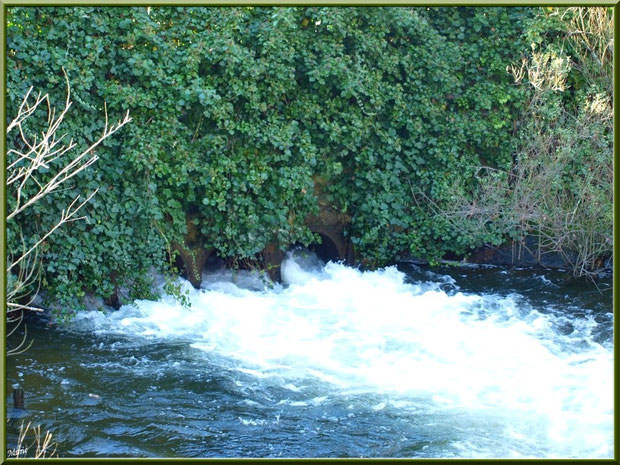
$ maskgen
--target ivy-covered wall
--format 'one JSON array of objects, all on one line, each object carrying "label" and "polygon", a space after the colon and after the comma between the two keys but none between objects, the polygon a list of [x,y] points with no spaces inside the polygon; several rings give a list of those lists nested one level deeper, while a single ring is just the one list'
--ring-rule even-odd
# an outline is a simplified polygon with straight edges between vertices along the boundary
[{"label": "ivy-covered wall", "polygon": [[[132,298],[145,295],[149,287],[146,272],[152,267],[165,270],[167,244],[184,239],[188,215],[199,229],[202,243],[224,257],[253,257],[271,243],[286,245],[316,240],[304,224],[305,217],[318,212],[315,184],[320,184],[333,206],[353,218],[348,232],[360,259],[373,267],[393,261],[403,252],[436,259],[449,252],[460,253],[499,237],[464,238],[419,198],[425,197],[440,206],[471,187],[477,167],[482,164],[506,168],[512,161],[514,121],[525,99],[505,69],[527,50],[524,30],[533,8],[408,8],[108,7],[12,7],[8,9],[8,115],[12,115],[30,86],[48,93],[59,106],[65,97],[64,67],[71,83],[73,105],[63,128],[83,148],[103,130],[105,101],[112,121],[128,110],[134,121],[98,148],[99,161],[68,183],[67,188],[47,198],[16,223],[27,241],[33,241],[57,219],[60,209],[78,194],[100,189],[85,209],[89,222],[74,222],[59,230],[43,246],[44,285],[53,297],[82,296],[88,290],[108,298],[119,285],[132,289]],[[9,247],[20,247],[18,229],[9,232]]]}]

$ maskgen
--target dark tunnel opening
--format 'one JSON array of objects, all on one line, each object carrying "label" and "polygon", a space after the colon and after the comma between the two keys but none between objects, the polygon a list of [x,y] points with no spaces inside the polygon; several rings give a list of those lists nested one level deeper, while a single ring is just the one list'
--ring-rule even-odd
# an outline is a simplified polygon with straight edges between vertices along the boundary
[{"label": "dark tunnel opening", "polygon": [[213,272],[218,270],[226,266],[226,259],[220,256],[216,251],[212,251],[205,262],[202,272]]},{"label": "dark tunnel opening", "polygon": [[327,263],[329,261],[336,262],[340,260],[341,258],[336,245],[328,236],[320,233],[316,233],[321,239],[321,243],[314,243],[309,245],[308,249],[313,252],[323,261]]}]

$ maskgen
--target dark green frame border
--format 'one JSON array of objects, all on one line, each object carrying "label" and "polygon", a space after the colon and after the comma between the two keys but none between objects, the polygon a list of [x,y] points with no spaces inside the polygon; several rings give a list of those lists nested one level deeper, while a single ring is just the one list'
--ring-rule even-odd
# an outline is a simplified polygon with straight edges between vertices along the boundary
[{"label": "dark green frame border", "polygon": [[[533,6],[614,6],[614,46],[620,26],[618,1],[551,0],[542,2],[535,0],[509,1],[495,0],[475,0],[471,2],[447,0],[390,0],[386,1],[370,0],[338,0],[330,1],[286,0],[279,2],[272,0],[202,0],[175,2],[168,0],[135,1],[109,0],[102,0],[92,3],[82,0],[47,1],[35,0],[0,0],[0,42],[2,46],[0,53],[0,71],[2,75],[2,87],[0,95],[0,120],[6,122],[6,8],[12,6],[147,6],[153,5],[170,6],[242,6],[246,5],[261,6]],[[546,459],[409,459],[405,458],[383,459],[238,459],[234,458],[224,459],[165,458],[161,459],[129,458],[125,459],[111,458],[68,458],[46,459],[56,463],[134,463],[138,462],[163,463],[175,463],[179,461],[186,463],[226,463],[242,461],[248,463],[268,463],[273,460],[282,463],[324,463],[331,462],[362,463],[366,462],[379,463],[407,462],[424,463],[446,462],[455,463],[495,463],[499,462],[515,464],[537,463],[541,461],[558,465],[574,465],[583,463],[610,464],[620,463],[617,445],[618,419],[615,413],[615,408],[618,404],[617,361],[617,322],[615,315],[618,293],[618,274],[613,272],[614,346],[614,384],[616,388],[614,392],[614,459]],[[3,402],[0,429],[0,463],[36,463],[37,458],[7,459],[6,420],[7,416],[6,361],[6,319],[3,315],[1,324],[0,339],[3,344],[2,352],[3,356],[0,366],[0,378],[2,382],[0,389],[0,397]],[[6,123],[3,122],[0,158],[2,169],[0,175],[0,202],[2,206],[2,226],[0,230],[0,263],[6,263],[6,202],[5,198],[6,168]],[[618,145],[620,124],[615,111],[615,104],[619,81],[617,72],[620,60],[615,52],[614,60],[614,175],[618,164]],[[618,246],[617,226],[618,208],[615,201],[620,195],[620,184],[614,181],[614,252]],[[0,289],[4,314],[6,314],[6,271],[4,267],[0,275]],[[612,269],[617,270],[620,263],[619,255],[614,253]]]},{"label": "dark green frame border", "polygon": [[452,0],[334,0],[322,0],[318,1],[306,0],[284,0],[279,2],[275,0],[188,0],[177,2],[169,0],[154,0],[150,1],[140,0],[102,0],[92,3],[82,0],[47,1],[43,0],[5,0],[1,2],[6,6],[106,6],[150,6],[154,5],[171,6],[243,6],[247,5],[256,6],[430,6],[542,6],[615,6],[618,2],[611,0],[604,1],[592,0],[553,0],[549,1],[525,0],[518,1],[512,0],[474,0],[470,2],[463,0],[458,1]]}]

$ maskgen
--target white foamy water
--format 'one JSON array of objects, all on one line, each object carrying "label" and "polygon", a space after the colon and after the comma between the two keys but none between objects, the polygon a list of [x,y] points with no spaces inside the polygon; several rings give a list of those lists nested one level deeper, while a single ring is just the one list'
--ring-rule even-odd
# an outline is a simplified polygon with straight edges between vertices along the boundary
[{"label": "white foamy water", "polygon": [[[447,276],[432,282],[405,283],[405,275],[393,267],[366,273],[337,263],[319,264],[314,258],[289,256],[282,267],[283,285],[266,283],[256,275],[222,271],[204,276],[203,289],[195,290],[186,282],[192,306],[188,310],[166,295],[159,302],[143,301],[108,314],[93,312],[79,314],[73,325],[82,330],[187,342],[189,347],[208,356],[231,362],[235,369],[255,377],[257,384],[268,379],[280,380],[285,388],[294,391],[309,381],[325,383],[326,392],[312,399],[285,403],[302,407],[333,397],[351,395],[372,396],[368,409],[379,413],[388,407],[415,419],[416,415],[441,412],[469,417],[473,426],[463,425],[464,434],[450,445],[449,455],[465,457],[613,457],[613,356],[611,348],[600,345],[590,336],[597,323],[592,319],[571,320],[575,329],[571,334],[559,334],[555,329],[559,316],[534,308],[519,296],[478,295],[443,292],[441,285],[451,281]],[[479,437],[494,437],[504,448],[499,452]]]}]

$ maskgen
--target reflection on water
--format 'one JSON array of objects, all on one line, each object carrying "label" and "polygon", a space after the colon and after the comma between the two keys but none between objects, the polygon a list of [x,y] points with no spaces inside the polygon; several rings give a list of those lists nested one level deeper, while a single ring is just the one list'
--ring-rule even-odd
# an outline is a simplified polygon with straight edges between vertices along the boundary
[{"label": "reflection on water", "polygon": [[[612,457],[613,453],[613,394],[611,293],[564,282],[562,275],[486,267],[442,270],[441,274],[405,265],[367,273],[335,263],[321,264],[315,256],[297,251],[282,265],[283,284],[273,284],[252,273],[221,270],[204,276],[203,289],[195,290],[185,281],[193,306],[186,310],[166,295],[159,302],[142,301],[115,312],[82,313],[63,331],[31,326],[36,342],[27,353],[9,360],[8,384],[18,383],[26,388],[27,416],[54,432],[60,456],[211,457]],[[8,438],[15,436],[15,421]]]}]

